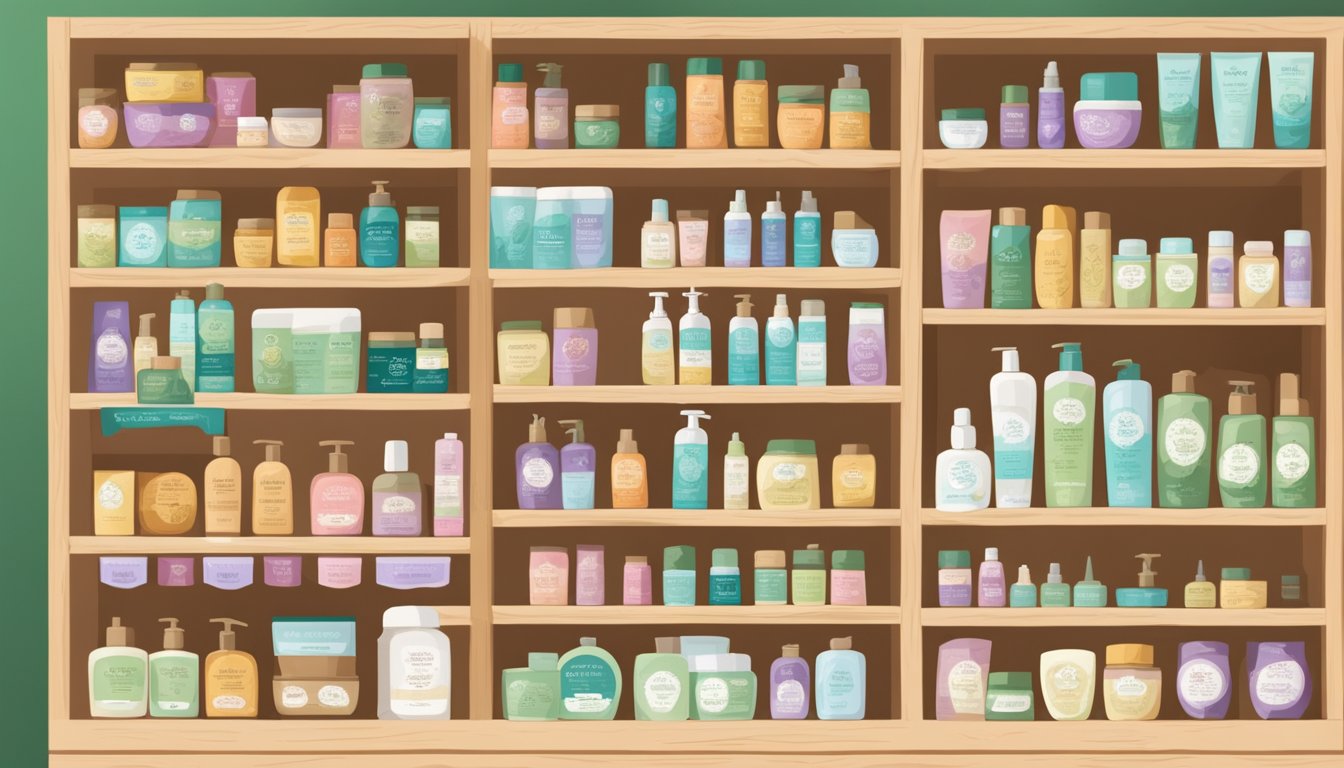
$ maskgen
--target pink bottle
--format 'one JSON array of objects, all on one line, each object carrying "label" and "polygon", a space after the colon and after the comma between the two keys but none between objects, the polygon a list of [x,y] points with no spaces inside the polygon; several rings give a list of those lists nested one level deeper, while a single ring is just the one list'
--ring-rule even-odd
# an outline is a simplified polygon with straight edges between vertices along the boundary
[{"label": "pink bottle", "polygon": [[326,103],[327,133],[326,148],[353,149],[362,148],[360,117],[360,87],[352,85],[334,85],[332,93],[328,94]]},{"label": "pink bottle", "polygon": [[981,564],[979,571],[977,602],[978,607],[1005,607],[1007,600],[1004,569],[998,558],[999,553],[997,547],[987,547],[985,551],[984,560]]},{"label": "pink bottle", "polygon": [[552,368],[552,379],[555,386],[595,386],[598,367],[598,332],[595,326],[593,309],[584,307],[562,307],[554,309]]},{"label": "pink bottle", "polygon": [[315,476],[310,484],[311,535],[362,535],[364,522],[364,489],[360,479],[348,471],[348,454],[342,453],[342,446],[354,445],[352,441],[330,440],[320,442],[319,446],[332,447],[332,452],[329,456],[329,471]]},{"label": "pink bottle", "polygon": [[864,552],[860,550],[834,550],[832,554],[832,564],[830,574],[831,605],[867,605],[866,592],[866,582]]},{"label": "pink bottle", "polygon": [[605,585],[604,548],[600,545],[578,545],[576,549],[576,604],[582,606],[605,605]]},{"label": "pink bottle", "polygon": [[626,556],[623,577],[623,605],[652,605],[652,572],[646,556]]},{"label": "pink bottle", "polygon": [[436,441],[433,495],[433,536],[462,536],[464,532],[464,519],[463,466],[464,448],[456,433],[445,433],[443,438]]}]

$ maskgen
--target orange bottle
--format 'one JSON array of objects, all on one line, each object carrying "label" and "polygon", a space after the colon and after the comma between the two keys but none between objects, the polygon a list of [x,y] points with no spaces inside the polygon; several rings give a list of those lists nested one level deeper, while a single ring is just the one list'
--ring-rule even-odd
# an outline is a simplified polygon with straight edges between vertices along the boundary
[{"label": "orange bottle", "polygon": [[633,429],[621,429],[617,450],[612,459],[612,508],[631,509],[646,509],[648,505],[647,469],[645,457],[639,453],[637,443],[633,438]]},{"label": "orange bottle", "polygon": [[493,89],[492,112],[492,148],[509,149],[525,149],[529,147],[529,119],[527,86],[522,77],[522,64],[504,63],[498,66],[498,79]]},{"label": "orange bottle", "polygon": [[357,234],[354,228],[353,213],[329,213],[327,227],[324,234],[324,244],[323,265],[329,267],[357,267]]}]

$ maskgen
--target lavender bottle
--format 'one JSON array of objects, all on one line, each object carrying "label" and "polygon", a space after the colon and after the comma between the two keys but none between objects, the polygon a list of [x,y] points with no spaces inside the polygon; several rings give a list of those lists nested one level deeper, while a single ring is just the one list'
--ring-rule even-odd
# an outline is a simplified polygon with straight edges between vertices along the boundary
[{"label": "lavender bottle", "polygon": [[1027,148],[1030,143],[1030,106],[1028,102],[1028,87],[1020,85],[1003,85],[1001,93],[1000,119],[999,123],[1000,135],[1000,147],[1005,148]]},{"label": "lavender bottle", "polygon": [[770,709],[772,719],[806,719],[810,709],[810,693],[811,689],[809,664],[799,654],[799,647],[796,643],[782,646],[782,656],[773,662],[770,672]]},{"label": "lavender bottle", "polygon": [[552,367],[553,383],[557,386],[592,386],[596,384],[598,356],[598,332],[595,326],[593,309],[589,308],[555,308],[554,316]]},{"label": "lavender bottle", "polygon": [[544,418],[534,414],[532,423],[529,428],[529,442],[519,446],[515,455],[518,505],[520,509],[562,509],[562,487],[559,469],[559,451],[547,441]]},{"label": "lavender bottle", "polygon": [[1284,305],[1288,307],[1310,307],[1312,298],[1312,260],[1310,232],[1305,230],[1285,230],[1284,235],[1284,249],[1283,253],[1284,275],[1283,289]]},{"label": "lavender bottle", "polygon": [[1256,713],[1263,719],[1300,719],[1309,705],[1312,695],[1312,681],[1306,657],[1305,644],[1300,641],[1282,642],[1247,642],[1246,667],[1249,671],[1249,692]]},{"label": "lavender bottle", "polygon": [[1060,81],[1057,63],[1051,60],[1044,69],[1043,85],[1038,91],[1037,143],[1041,149],[1058,149],[1064,147],[1066,130],[1064,94]]},{"label": "lavender bottle", "polygon": [[132,392],[135,388],[131,342],[128,302],[122,301],[96,302],[94,306],[88,372],[88,391],[101,393]]},{"label": "lavender bottle", "polygon": [[1179,647],[1179,665],[1176,677],[1176,686],[1179,702],[1186,714],[1195,719],[1225,719],[1231,699],[1232,687],[1228,645],[1222,642],[1210,641],[1183,642]]}]

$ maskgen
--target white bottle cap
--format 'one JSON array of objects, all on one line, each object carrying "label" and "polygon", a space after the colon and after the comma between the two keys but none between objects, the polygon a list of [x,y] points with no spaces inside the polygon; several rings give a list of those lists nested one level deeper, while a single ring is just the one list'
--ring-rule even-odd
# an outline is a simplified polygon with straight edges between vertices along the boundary
[{"label": "white bottle cap", "polygon": [[1209,247],[1234,247],[1234,235],[1232,231],[1224,230],[1216,230],[1208,232],[1208,243]]},{"label": "white bottle cap", "polygon": [[1044,71],[1043,78],[1043,87],[1048,88],[1060,88],[1060,80],[1058,66],[1056,61],[1049,61]]},{"label": "white bottle cap", "polygon": [[444,435],[444,439],[451,440],[456,440],[458,436],[457,433],[450,432],[446,432]]},{"label": "white bottle cap", "polygon": [[1132,256],[1143,256],[1148,254],[1146,240],[1135,238],[1128,238],[1120,240],[1118,248],[1118,254]]},{"label": "white bottle cap", "polygon": [[987,547],[984,552],[984,559],[987,561],[997,561],[999,556],[999,552],[997,547]]},{"label": "white bottle cap", "polygon": [[1274,245],[1272,241],[1247,241],[1243,247],[1246,254],[1256,253],[1272,255],[1274,252]]},{"label": "white bottle cap", "polygon": [[1020,360],[1019,353],[1016,347],[996,347],[991,350],[1001,352],[1001,372],[1020,372]]},{"label": "white bottle cap", "polygon": [[780,294],[776,295],[776,303],[773,312],[773,317],[789,318],[789,309],[786,294]]},{"label": "white bottle cap", "polygon": [[389,472],[406,472],[408,468],[408,445],[406,441],[400,440],[391,440],[385,442],[384,471]]},{"label": "white bottle cap", "polygon": [[1062,577],[1060,563],[1051,563],[1049,567],[1049,571],[1047,579],[1048,583],[1054,584],[1058,583],[1062,583]]},{"label": "white bottle cap", "polygon": [[780,194],[777,190],[776,195],[776,199],[767,201],[766,213],[782,213],[782,202],[780,199]]},{"label": "white bottle cap", "polygon": [[747,212],[746,191],[742,189],[738,189],[735,193],[735,198],[730,203],[729,212]]},{"label": "white bottle cap", "polygon": [[974,449],[976,444],[976,436],[975,427],[971,425],[971,416],[969,408],[957,408],[954,412],[954,423],[951,429],[951,440],[952,448],[961,450],[968,449]]},{"label": "white bottle cap", "polygon": [[1284,247],[1310,247],[1311,243],[1310,231],[1305,230],[1286,230],[1284,233]]}]

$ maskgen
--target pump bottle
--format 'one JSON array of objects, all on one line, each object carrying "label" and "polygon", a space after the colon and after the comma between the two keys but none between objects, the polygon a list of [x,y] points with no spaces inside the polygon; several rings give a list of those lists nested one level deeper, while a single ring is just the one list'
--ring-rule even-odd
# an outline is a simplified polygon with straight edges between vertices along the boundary
[{"label": "pump bottle", "polygon": [[1208,506],[1210,482],[1212,426],[1210,400],[1195,391],[1195,372],[1183,369],[1172,375],[1172,391],[1159,399],[1156,436],[1158,505],[1165,508],[1204,508]]},{"label": "pump bottle", "polygon": [[561,86],[563,66],[557,63],[538,63],[535,68],[544,74],[543,85],[536,90],[534,96],[534,122],[535,144],[537,149],[569,149],[569,104],[568,90]]},{"label": "pump bottle", "polygon": [[559,453],[547,440],[544,417],[534,414],[529,430],[529,441],[519,446],[515,454],[517,498],[519,509],[562,509],[562,486],[559,474]]},{"label": "pump bottle", "polygon": [[147,709],[148,658],[145,650],[135,647],[133,629],[122,625],[120,617],[113,616],[105,632],[105,645],[90,652],[88,659],[88,675],[90,715],[96,718],[137,718],[145,716]]},{"label": "pump bottle", "polygon": [[402,440],[390,440],[385,442],[384,457],[384,473],[376,477],[372,484],[372,531],[374,536],[420,536],[423,525],[423,502],[422,487],[418,474],[409,471],[409,450],[407,442]]},{"label": "pump bottle", "polygon": [[265,445],[265,460],[254,468],[252,490],[252,534],[257,535],[293,535],[293,487],[291,471],[282,461],[281,452],[284,442],[273,440],[253,440],[254,445]]},{"label": "pump bottle", "polygon": [[794,217],[793,226],[793,263],[795,267],[821,267],[821,246],[822,224],[817,201],[810,190],[803,190],[800,206]]},{"label": "pump bottle", "polygon": [[1127,358],[1112,363],[1118,370],[1117,379],[1106,386],[1103,394],[1105,457],[1108,503],[1109,507],[1152,507],[1152,386],[1141,379],[1140,365]]},{"label": "pump bottle", "polygon": [[206,536],[235,536],[241,533],[242,499],[242,479],[240,464],[231,457],[231,439],[227,436],[214,436],[212,450],[214,457],[204,470],[203,509]]},{"label": "pump bottle", "polygon": [[199,715],[200,660],[197,654],[185,650],[185,631],[178,627],[178,618],[160,618],[160,622],[170,625],[164,629],[163,649],[148,656],[149,680],[149,713],[151,717],[193,718]]},{"label": "pump bottle", "polygon": [[752,315],[752,305],[749,294],[737,294],[736,316],[729,323],[728,372],[728,385],[760,385],[760,351],[759,329],[757,321]]},{"label": "pump bottle", "polygon": [[744,510],[749,508],[750,466],[743,443],[738,432],[733,432],[724,460],[724,494],[723,505],[725,510]]},{"label": "pump bottle", "polygon": [[1281,373],[1279,387],[1279,414],[1273,418],[1271,452],[1273,459],[1272,483],[1272,506],[1282,508],[1315,507],[1317,502],[1316,485],[1316,464],[1314,420],[1309,414],[1306,400],[1299,397],[1299,377],[1292,373]]},{"label": "pump bottle", "polygon": [[159,347],[157,338],[152,333],[151,322],[157,315],[153,313],[139,315],[139,324],[138,335],[134,338],[133,353],[133,359],[135,379],[137,386],[140,372],[150,368],[154,357],[159,356]]},{"label": "pump bottle", "polygon": [[237,649],[237,639],[233,626],[248,627],[246,623],[230,618],[213,618],[210,622],[225,625],[219,636],[219,649],[206,656],[204,668],[207,717],[253,718],[258,716],[258,673],[256,660],[251,654]]},{"label": "pump bottle", "polygon": [[1158,554],[1142,553],[1134,557],[1143,561],[1142,569],[1138,575],[1138,587],[1122,587],[1115,590],[1116,603],[1117,607],[1168,607],[1168,589],[1155,586],[1157,573],[1151,569],[1153,560],[1162,556]]},{"label": "pump bottle", "polygon": [[982,451],[976,449],[976,430],[971,424],[971,414],[969,408],[957,408],[954,412],[954,422],[951,428],[951,449],[942,452],[937,456],[936,471],[936,509],[946,512],[968,512],[986,508],[989,504],[991,467],[989,457]]},{"label": "pump bottle", "polygon": [[747,207],[746,190],[738,189],[724,217],[724,266],[731,268],[751,267],[752,219]]},{"label": "pump bottle", "polygon": [[680,354],[679,383],[683,385],[708,385],[712,383],[711,326],[709,318],[700,311],[699,297],[707,295],[692,288],[683,294],[689,301],[687,312],[679,320]]},{"label": "pump bottle", "polygon": [[641,268],[670,268],[676,265],[676,247],[677,239],[674,225],[669,219],[668,201],[664,199],[653,199],[651,206],[651,219],[645,222],[641,231]]},{"label": "pump bottle", "polygon": [[1064,147],[1066,138],[1065,101],[1058,68],[1056,61],[1048,61],[1043,74],[1043,85],[1038,91],[1038,101],[1037,138],[1038,146],[1043,149],[1058,149]]},{"label": "pump bottle", "polygon": [[1266,426],[1264,416],[1257,414],[1256,395],[1252,392],[1253,382],[1232,380],[1228,382],[1234,391],[1229,395],[1228,412],[1220,420],[1218,433],[1219,441],[1217,472],[1221,500],[1223,507],[1238,508],[1257,508],[1265,506],[1267,490],[1265,459]]},{"label": "pump bottle", "polygon": [[669,296],[667,292],[650,292],[649,296],[654,298],[654,306],[642,328],[641,359],[642,382],[647,385],[671,385],[675,383],[675,364],[671,322],[664,308],[663,300]]},{"label": "pump bottle", "polygon": [[1081,344],[1073,342],[1052,345],[1060,350],[1059,369],[1046,377],[1044,391],[1043,438],[1046,505],[1050,507],[1088,507],[1092,501],[1092,490],[1095,399],[1095,379],[1083,371]]},{"label": "pump bottle", "polygon": [[779,191],[777,191],[775,199],[767,202],[766,210],[761,217],[761,241],[762,263],[763,267],[787,267],[787,217],[783,210]]},{"label": "pump bottle", "polygon": [[796,351],[797,339],[785,294],[777,294],[773,315],[768,319],[766,327],[765,356],[765,384],[770,385],[796,385]]},{"label": "pump bottle", "polygon": [[571,426],[564,433],[572,436],[572,442],[563,446],[560,452],[562,503],[563,509],[594,509],[596,454],[592,445],[584,441],[584,429],[582,420],[560,420],[559,424]]},{"label": "pump bottle", "polygon": [[993,461],[996,508],[1022,508],[1031,506],[1036,420],[1037,385],[1034,377],[1021,371],[1018,350],[1014,347],[995,347],[992,351],[1001,352],[1002,370],[992,376],[989,383],[993,438]]},{"label": "pump bottle", "polygon": [[364,512],[364,488],[360,479],[349,472],[349,456],[342,451],[342,447],[354,445],[353,441],[337,440],[319,441],[319,446],[333,449],[328,458],[328,472],[315,475],[310,485],[310,507],[312,535],[337,535],[356,536],[363,534]]},{"label": "pump bottle", "polygon": [[384,188],[390,181],[372,181],[376,188],[368,197],[368,206],[361,211],[359,227],[360,240],[358,253],[361,264],[367,267],[397,267],[401,239],[399,214],[393,203],[391,194]]},{"label": "pump bottle", "polygon": [[702,410],[690,409],[680,412],[689,419],[687,425],[678,431],[674,438],[674,449],[672,473],[673,483],[673,508],[702,510],[708,508],[708,435],[699,425],[699,420],[712,418]]},{"label": "pump bottle", "polygon": [[616,451],[611,460],[611,483],[612,507],[619,509],[648,509],[648,487],[647,466],[645,457],[638,452],[638,443],[633,437],[633,429],[621,429]]}]

